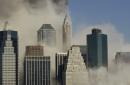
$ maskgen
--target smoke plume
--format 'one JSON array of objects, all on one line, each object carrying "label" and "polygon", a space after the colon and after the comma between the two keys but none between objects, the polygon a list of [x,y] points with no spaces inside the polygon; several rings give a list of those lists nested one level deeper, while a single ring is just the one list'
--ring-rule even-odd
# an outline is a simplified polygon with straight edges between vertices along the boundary
[{"label": "smoke plume", "polygon": [[129,85],[130,83],[130,78],[128,74],[129,74],[130,68],[128,64],[124,63],[122,63],[116,64],[114,61],[116,53],[117,52],[130,52],[130,43],[127,43],[124,38],[124,35],[120,32],[117,30],[116,26],[115,26],[112,24],[101,24],[99,25],[95,25],[89,26],[83,25],[78,27],[80,28],[74,33],[73,41],[75,41],[72,43],[77,44],[81,44],[86,45],[86,36],[87,34],[91,34],[92,27],[93,28],[98,28],[102,30],[102,32],[108,35],[108,53],[109,53],[108,57],[109,61],[109,65],[108,69],[103,68],[103,67],[96,69],[89,69],[89,79],[90,79],[88,83],[90,83],[90,85]]},{"label": "smoke plume", "polygon": [[[37,10],[42,9],[40,11],[46,10],[46,9],[48,6],[48,1],[52,3],[52,4],[55,9],[53,10],[57,11],[55,12],[59,14],[63,12],[64,12],[64,7],[65,9],[68,2],[67,0],[0,0],[0,19],[7,19],[13,15],[16,15],[14,14],[24,6],[28,7],[27,8],[28,10],[29,11],[32,9],[36,9],[36,10],[39,9]],[[28,9],[28,8],[32,8],[31,9]]]},{"label": "smoke plume", "polygon": [[[20,76],[19,74],[20,81],[20,85],[22,85],[23,81],[23,60],[25,56],[25,46],[30,45],[37,45],[37,34],[38,28],[39,30],[42,25],[43,24],[52,24],[52,25],[55,29],[57,33],[56,35],[57,39],[57,44],[56,48],[53,49],[49,51],[50,54],[50,52],[54,53],[56,51],[60,51],[62,48],[62,41],[61,43],[62,37],[61,38],[62,29],[61,31],[62,27],[63,21],[66,13],[67,3],[68,5],[67,0],[0,0],[0,27],[3,28],[3,23],[6,21],[10,22],[9,23],[7,29],[14,30],[18,31],[19,35],[19,62],[20,62],[19,66]],[[54,69],[55,65],[53,61],[52,64],[52,73],[54,79]],[[51,58],[55,58],[54,56]],[[50,59],[53,60],[54,62],[54,59]]]}]

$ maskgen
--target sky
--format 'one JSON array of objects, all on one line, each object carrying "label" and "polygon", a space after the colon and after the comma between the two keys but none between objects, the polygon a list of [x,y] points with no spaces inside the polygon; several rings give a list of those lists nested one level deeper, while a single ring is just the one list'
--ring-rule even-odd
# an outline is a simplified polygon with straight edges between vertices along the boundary
[{"label": "sky", "polygon": [[78,28],[78,26],[83,25],[95,25],[99,24],[108,23],[113,24],[119,32],[123,33],[126,41],[130,42],[130,36],[129,38],[130,34],[130,0],[70,0],[69,4],[70,12],[72,18],[73,26],[73,31],[76,31]]}]

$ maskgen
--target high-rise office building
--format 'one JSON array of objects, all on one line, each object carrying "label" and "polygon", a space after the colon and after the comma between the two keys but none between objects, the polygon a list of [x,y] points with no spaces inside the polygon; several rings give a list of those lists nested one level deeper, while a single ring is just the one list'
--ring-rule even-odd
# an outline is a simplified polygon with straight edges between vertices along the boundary
[{"label": "high-rise office building", "polygon": [[55,63],[56,67],[56,78],[61,84],[62,80],[62,76],[63,78],[62,73],[64,69],[64,62],[66,61],[64,61],[67,57],[67,53],[56,53],[55,60],[56,65]]},{"label": "high-rise office building", "polygon": [[86,65],[86,67],[88,67],[87,60],[88,62],[87,58],[88,60],[87,54],[88,56],[87,50],[87,46],[85,45],[72,45],[73,48],[75,46],[80,48],[80,51]]},{"label": "high-rise office building", "polygon": [[66,52],[71,48],[71,44],[72,32],[72,24],[69,14],[66,14],[65,19],[64,17],[63,28],[63,39],[62,37],[63,41],[63,51]]},{"label": "high-rise office building", "polygon": [[17,82],[18,79],[16,78],[18,78],[16,73],[17,71],[16,65],[17,66],[16,60],[17,62],[16,58],[17,60],[16,56],[15,49],[13,46],[13,42],[11,38],[13,38],[11,36],[11,32],[10,31],[6,31],[6,35],[5,33],[6,37],[6,40],[4,36],[3,42],[5,43],[1,43],[4,45],[1,46],[1,50],[0,63],[0,85],[17,85],[18,81]]},{"label": "high-rise office building", "polygon": [[69,50],[68,54],[68,58],[66,63],[65,61],[65,66],[63,76],[63,81],[64,79],[63,85],[89,85],[88,82],[88,73],[83,59],[81,55],[80,48],[76,46],[74,46]]},{"label": "high-rise office building", "polygon": [[125,63],[130,63],[130,52],[117,52],[115,57],[115,61],[117,64],[122,63],[120,64],[124,63],[127,64]]},{"label": "high-rise office building", "polygon": [[108,65],[108,50],[107,39],[107,35],[106,34],[102,34],[102,31],[99,29],[93,29],[92,32],[92,34],[87,35],[87,39],[88,53],[88,65],[91,67],[98,67],[103,66],[107,67]]},{"label": "high-rise office building", "polygon": [[24,85],[50,85],[50,65],[51,67],[50,61],[50,57],[46,56],[43,56],[43,47],[41,46],[28,46],[26,49],[26,56],[24,62],[24,80],[25,78],[24,83]]},{"label": "high-rise office building", "polygon": [[35,56],[33,57],[38,56],[43,56],[44,54],[44,47],[39,45],[37,46],[26,46],[26,54],[25,52],[26,56]]},{"label": "high-rise office building", "polygon": [[38,30],[37,34],[38,38],[38,42],[39,44],[43,44],[44,46],[55,47],[56,45],[56,31],[52,26],[51,24],[43,24],[41,28]]}]

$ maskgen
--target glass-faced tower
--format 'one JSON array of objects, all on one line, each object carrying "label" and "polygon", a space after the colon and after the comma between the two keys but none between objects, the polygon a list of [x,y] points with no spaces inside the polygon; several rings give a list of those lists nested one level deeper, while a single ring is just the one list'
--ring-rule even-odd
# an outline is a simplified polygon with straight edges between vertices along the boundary
[{"label": "glass-faced tower", "polygon": [[87,39],[88,51],[88,65],[91,67],[98,67],[103,66],[107,67],[108,65],[108,50],[107,39],[107,35],[102,33],[103,32],[99,29],[95,29],[95,27],[92,31],[92,34],[87,35]]},{"label": "glass-faced tower", "polygon": [[37,31],[38,43],[43,45],[46,46],[52,47],[56,47],[56,31],[52,26],[51,24],[43,24],[41,28]]}]

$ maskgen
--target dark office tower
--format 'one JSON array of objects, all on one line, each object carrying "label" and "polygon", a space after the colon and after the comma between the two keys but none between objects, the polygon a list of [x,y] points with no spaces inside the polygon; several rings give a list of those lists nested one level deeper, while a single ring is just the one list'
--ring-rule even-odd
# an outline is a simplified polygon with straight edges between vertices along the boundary
[{"label": "dark office tower", "polygon": [[26,56],[24,62],[24,76],[25,78],[24,85],[50,85],[50,57],[46,56],[43,56],[43,47],[41,46],[28,46],[26,49]]},{"label": "dark office tower", "polygon": [[[8,33],[9,32],[11,36],[12,46],[13,48],[14,46],[14,51],[16,59],[15,58],[16,62],[15,60],[16,66],[16,73],[15,71],[16,75],[16,85],[18,85],[18,36],[17,31],[7,30],[3,30],[5,31],[0,31],[0,58],[2,58],[2,54],[4,51],[4,47],[6,44],[7,37]],[[0,71],[2,70],[2,59],[0,59]],[[1,84],[2,80],[1,81],[2,78],[2,73],[0,72],[0,85],[3,85]]]},{"label": "dark office tower", "polygon": [[52,24],[43,24],[41,28],[38,30],[37,35],[38,39],[38,43],[43,45],[51,47],[55,47],[56,45],[56,30],[50,25]]},{"label": "dark office tower", "polygon": [[87,35],[87,39],[88,51],[88,65],[91,67],[98,67],[103,66],[107,67],[108,65],[108,50],[107,39],[107,35],[106,34],[102,34],[102,31],[99,29],[93,29],[92,32],[92,34]]},{"label": "dark office tower", "polygon": [[56,65],[55,63],[56,67],[56,78],[60,83],[62,80],[62,74],[64,67],[64,61],[66,57],[67,59],[67,53],[56,53],[55,60]]}]

